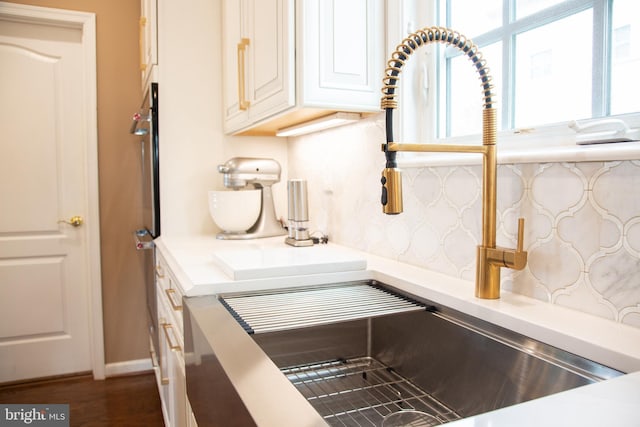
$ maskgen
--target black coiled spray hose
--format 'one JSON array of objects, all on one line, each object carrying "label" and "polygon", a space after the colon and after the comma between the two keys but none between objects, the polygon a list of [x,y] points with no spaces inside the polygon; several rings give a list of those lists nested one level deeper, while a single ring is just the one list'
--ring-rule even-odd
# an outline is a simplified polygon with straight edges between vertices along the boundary
[{"label": "black coiled spray hose", "polygon": [[[392,54],[391,59],[387,62],[387,66],[383,80],[381,107],[386,111],[386,146],[393,141],[393,109],[397,108],[395,97],[399,73],[411,54],[419,47],[430,43],[437,42],[456,47],[464,53],[471,61],[479,75],[481,83],[483,98],[483,109],[490,109],[494,107],[495,99],[492,81],[486,61],[476,45],[469,39],[458,32],[448,28],[434,26],[421,29],[407,36]],[[385,147],[385,154],[387,162],[386,168],[396,168],[396,152],[390,152]]]}]

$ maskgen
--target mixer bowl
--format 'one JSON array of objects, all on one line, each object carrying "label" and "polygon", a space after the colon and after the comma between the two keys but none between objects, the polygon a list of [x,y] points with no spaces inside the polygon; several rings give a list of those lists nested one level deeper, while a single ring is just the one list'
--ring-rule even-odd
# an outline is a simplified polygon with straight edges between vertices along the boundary
[{"label": "mixer bowl", "polygon": [[259,216],[261,208],[261,192],[258,188],[257,190],[238,190],[208,191],[208,201],[210,214],[215,224],[224,232],[235,233],[245,232],[255,224]]}]

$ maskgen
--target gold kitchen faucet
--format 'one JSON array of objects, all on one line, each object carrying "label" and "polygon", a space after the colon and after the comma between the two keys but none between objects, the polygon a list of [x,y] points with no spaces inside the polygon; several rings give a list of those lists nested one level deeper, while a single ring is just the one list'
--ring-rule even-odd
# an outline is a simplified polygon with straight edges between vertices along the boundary
[{"label": "gold kitchen faucet", "polygon": [[[436,152],[475,153],[483,155],[482,222],[482,243],[477,247],[475,297],[486,299],[496,299],[500,297],[500,268],[505,267],[520,270],[527,265],[527,252],[523,250],[524,219],[520,218],[518,223],[517,249],[496,247],[497,150],[496,143],[497,137],[495,99],[492,82],[486,62],[478,48],[473,42],[456,31],[441,27],[426,27],[407,36],[393,53],[387,64],[383,81],[381,107],[386,111],[386,143],[381,145],[386,157],[386,165],[381,177],[383,212],[387,214],[399,214],[403,211],[402,194],[402,177],[396,161],[396,152]],[[407,59],[419,46],[437,42],[458,48],[470,59],[478,74],[481,83],[483,96],[483,119],[482,145],[478,146],[439,144],[418,144],[398,143],[393,141],[392,120],[393,109],[397,108],[395,97],[400,72]]]}]

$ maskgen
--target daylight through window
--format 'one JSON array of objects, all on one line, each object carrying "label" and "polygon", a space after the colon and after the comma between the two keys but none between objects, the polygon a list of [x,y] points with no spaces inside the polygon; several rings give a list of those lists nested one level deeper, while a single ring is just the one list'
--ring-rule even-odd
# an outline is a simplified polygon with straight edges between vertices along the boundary
[{"label": "daylight through window", "polygon": [[[640,24],[635,0],[496,0],[485,2],[471,0],[440,0],[441,24],[459,31],[478,44],[491,69],[499,101],[498,126],[502,130],[535,127],[569,121],[640,112],[640,85],[636,77],[640,75]],[[477,134],[482,128],[478,105],[470,95],[481,91],[477,78],[470,68],[469,62],[457,49],[441,47],[443,53],[438,72],[440,84],[438,90],[439,105],[447,105],[438,111],[438,134],[439,138]]]}]

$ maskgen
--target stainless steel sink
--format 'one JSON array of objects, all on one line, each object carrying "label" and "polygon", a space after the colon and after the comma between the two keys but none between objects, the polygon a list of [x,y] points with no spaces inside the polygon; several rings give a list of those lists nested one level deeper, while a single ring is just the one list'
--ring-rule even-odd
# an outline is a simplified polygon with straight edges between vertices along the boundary
[{"label": "stainless steel sink", "polygon": [[[443,423],[489,411],[617,376],[620,372],[469,316],[397,291],[383,284],[359,282],[321,287],[325,300],[316,295],[318,287],[281,291],[227,295],[208,304],[217,305],[220,318],[234,316],[236,334],[243,330],[242,349],[260,354],[256,360],[268,367],[270,377],[275,378],[274,371],[287,380],[289,388],[280,383],[268,400],[286,405],[284,395],[277,396],[280,390],[290,398],[293,387],[330,426],[381,426],[384,418],[397,411],[416,410],[432,415],[437,423]],[[203,396],[202,357],[187,360],[187,386],[190,402],[198,419],[199,412],[211,411],[211,399],[206,406],[198,404]],[[239,391],[237,381],[230,379],[218,393],[238,392],[239,406],[257,426],[269,423],[257,421],[248,393]],[[197,351],[193,343],[194,322],[198,322],[197,309],[185,327],[187,351]],[[231,358],[224,362],[217,358],[217,372],[229,374],[233,369]],[[346,287],[366,291],[361,301],[349,294],[340,298]],[[222,354],[227,351],[209,341],[209,352]],[[379,293],[382,304],[381,309],[373,303]],[[229,341],[220,335],[217,345]],[[356,308],[340,310],[350,304]],[[194,312],[187,303],[187,313]],[[247,377],[240,374],[243,385]],[[366,309],[358,310],[365,303]]]}]

